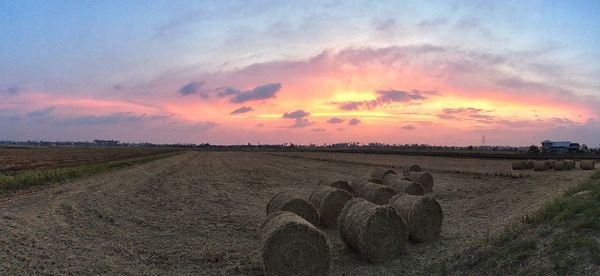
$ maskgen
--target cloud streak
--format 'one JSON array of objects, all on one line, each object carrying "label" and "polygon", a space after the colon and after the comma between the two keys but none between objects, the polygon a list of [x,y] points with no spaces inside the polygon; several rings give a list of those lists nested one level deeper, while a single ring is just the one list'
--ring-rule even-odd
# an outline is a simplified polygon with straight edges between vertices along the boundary
[{"label": "cloud streak", "polygon": [[429,95],[435,95],[439,93],[436,91],[429,91],[413,90],[409,92],[400,90],[377,90],[376,93],[377,97],[375,100],[361,101],[354,101],[339,103],[337,103],[340,109],[348,111],[362,109],[360,108],[373,109],[383,105],[396,103],[407,104],[415,104],[419,103],[428,99]]},{"label": "cloud streak", "polygon": [[238,108],[231,112],[230,114],[234,115],[235,114],[240,114],[250,112],[254,110],[252,107],[244,106],[239,108]]}]

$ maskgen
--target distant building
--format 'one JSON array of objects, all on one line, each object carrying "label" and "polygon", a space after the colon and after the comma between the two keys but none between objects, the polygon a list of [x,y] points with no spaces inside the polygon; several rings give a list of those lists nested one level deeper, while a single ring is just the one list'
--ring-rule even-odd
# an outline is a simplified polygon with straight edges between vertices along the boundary
[{"label": "distant building", "polygon": [[115,140],[94,140],[94,142],[96,145],[103,146],[115,146],[119,145],[119,141]]},{"label": "distant building", "polygon": [[579,152],[580,150],[580,144],[578,143],[574,143],[570,141],[554,141],[546,140],[542,142],[541,141],[542,147],[542,152],[553,153],[562,153]]}]

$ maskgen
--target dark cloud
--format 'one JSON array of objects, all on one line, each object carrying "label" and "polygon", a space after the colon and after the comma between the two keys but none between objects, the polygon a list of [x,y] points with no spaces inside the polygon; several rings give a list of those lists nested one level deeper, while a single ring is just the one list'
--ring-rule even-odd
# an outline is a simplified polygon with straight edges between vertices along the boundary
[{"label": "dark cloud", "polygon": [[309,126],[313,124],[313,122],[311,122],[306,118],[297,118],[292,126],[289,127],[292,128],[303,128]]},{"label": "dark cloud", "polygon": [[242,107],[241,107],[237,109],[236,109],[229,114],[233,114],[231,115],[235,114],[238,114],[250,112],[254,110],[252,107],[244,106]]},{"label": "dark cloud", "polygon": [[281,88],[281,83],[271,83],[267,84],[254,88],[253,90],[241,92],[237,93],[230,101],[233,103],[242,103],[247,101],[260,100],[271,98],[275,97],[275,95]]},{"label": "dark cloud", "polygon": [[55,107],[48,107],[48,108],[37,110],[31,112],[27,114],[27,117],[34,118],[38,118],[45,117],[49,115],[54,111]]},{"label": "dark cloud", "polygon": [[241,91],[231,87],[227,87],[223,88],[218,88],[216,91],[219,98],[225,97],[233,95],[237,95],[241,93]]},{"label": "dark cloud", "polygon": [[340,109],[343,110],[349,111],[354,110],[358,110],[363,104],[363,102],[347,102],[343,103],[340,103],[339,106]]},{"label": "dark cloud", "polygon": [[311,131],[318,132],[323,132],[327,130],[324,128],[314,128],[312,129],[311,130]]},{"label": "dark cloud", "polygon": [[440,94],[436,91],[429,91],[413,90],[409,92],[400,90],[376,90],[377,96],[376,100],[364,101],[353,101],[349,102],[337,103],[341,110],[356,110],[360,108],[364,108],[371,109],[375,108],[380,105],[396,103],[411,104],[416,104],[429,98],[429,95],[435,95]]},{"label": "dark cloud", "polygon": [[0,89],[0,92],[5,92],[13,95],[18,93],[22,91],[23,89],[21,87],[15,86],[11,86],[4,89]]},{"label": "dark cloud", "polygon": [[344,122],[344,120],[336,117],[334,117],[326,121],[327,123],[332,124],[339,124]]},{"label": "dark cloud", "polygon": [[310,113],[305,111],[301,109],[294,111],[289,113],[287,112],[282,115],[282,118],[291,119],[298,119],[310,116]]},{"label": "dark cloud", "polygon": [[401,129],[409,130],[413,130],[416,129],[413,125],[409,124],[409,125],[402,126]]},{"label": "dark cloud", "polygon": [[[201,92],[200,87],[206,82],[202,81],[200,82],[191,82],[185,85],[178,90],[178,91],[180,94],[185,96],[195,94]],[[205,93],[201,93],[201,96],[205,97],[206,95]]]},{"label": "dark cloud", "polygon": [[362,122],[358,119],[355,118],[351,119],[348,123],[349,126],[354,126],[359,124]]}]

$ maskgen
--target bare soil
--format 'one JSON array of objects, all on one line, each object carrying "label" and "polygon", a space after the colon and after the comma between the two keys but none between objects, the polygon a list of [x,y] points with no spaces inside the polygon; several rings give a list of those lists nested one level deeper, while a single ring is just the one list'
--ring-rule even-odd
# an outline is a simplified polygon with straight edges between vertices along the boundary
[{"label": "bare soil", "polygon": [[[530,176],[519,178],[500,176],[446,172],[438,169],[447,166],[464,171],[506,170],[511,161],[454,159],[450,158],[319,153],[319,161],[311,154],[282,154],[231,152],[188,152],[165,159],[0,199],[0,273],[17,274],[48,273],[55,274],[75,273],[80,274],[110,273],[115,274],[261,274],[257,250],[259,246],[258,228],[265,217],[265,206],[271,196],[280,191],[296,191],[307,196],[322,177],[330,177],[348,180],[371,173],[375,165],[402,165],[408,163],[422,164],[426,168],[434,168],[434,192],[444,211],[442,234],[439,240],[422,244],[409,244],[406,254],[398,260],[379,265],[369,265],[361,261],[355,253],[345,247],[336,229],[323,229],[333,244],[331,264],[332,275],[376,275],[421,274],[450,255],[467,249],[470,245],[484,243],[492,236],[498,234],[510,223],[515,223],[590,175],[590,171],[528,172]],[[354,165],[343,160],[360,161]]]}]

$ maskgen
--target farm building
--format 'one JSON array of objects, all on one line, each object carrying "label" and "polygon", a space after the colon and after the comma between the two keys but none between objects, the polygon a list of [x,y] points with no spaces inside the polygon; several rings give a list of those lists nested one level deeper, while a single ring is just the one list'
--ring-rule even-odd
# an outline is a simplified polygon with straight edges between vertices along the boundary
[{"label": "farm building", "polygon": [[570,141],[554,141],[546,140],[542,142],[541,141],[542,147],[542,151],[545,152],[559,153],[576,152],[580,151],[580,144],[578,143],[573,143]]}]

